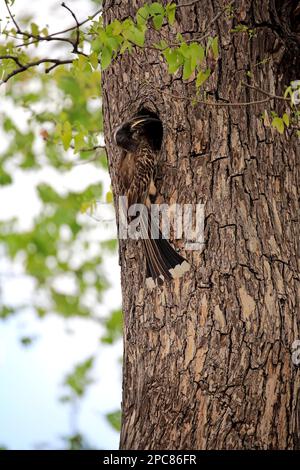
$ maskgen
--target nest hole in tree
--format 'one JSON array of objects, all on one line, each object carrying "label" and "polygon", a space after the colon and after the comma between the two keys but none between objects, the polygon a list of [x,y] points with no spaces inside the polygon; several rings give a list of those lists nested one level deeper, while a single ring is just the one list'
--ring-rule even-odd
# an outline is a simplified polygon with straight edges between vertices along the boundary
[{"label": "nest hole in tree", "polygon": [[149,122],[145,128],[147,135],[148,140],[150,144],[155,151],[159,151],[161,149],[163,137],[163,126],[162,122],[157,113],[148,109],[148,108],[144,106],[139,109],[135,116],[149,116],[157,120]]}]

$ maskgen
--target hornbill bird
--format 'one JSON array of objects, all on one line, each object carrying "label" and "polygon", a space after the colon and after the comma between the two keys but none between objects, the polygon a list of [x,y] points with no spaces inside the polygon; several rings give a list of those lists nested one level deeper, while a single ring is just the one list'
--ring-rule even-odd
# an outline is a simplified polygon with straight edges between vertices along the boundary
[{"label": "hornbill bird", "polygon": [[[119,126],[114,133],[114,142],[125,151],[120,161],[118,171],[119,192],[121,196],[126,196],[128,209],[132,204],[144,204],[147,208],[147,212],[141,212],[140,225],[143,247],[147,265],[146,284],[148,288],[152,288],[163,283],[182,276],[190,267],[189,263],[179,254],[175,250],[161,233],[157,223],[156,228],[160,238],[153,238],[151,230],[155,221],[151,219],[151,196],[155,196],[156,192],[154,180],[159,157],[157,142],[158,134],[162,135],[162,125],[159,119],[150,115],[137,115]],[[131,220],[127,212],[127,220]]]}]

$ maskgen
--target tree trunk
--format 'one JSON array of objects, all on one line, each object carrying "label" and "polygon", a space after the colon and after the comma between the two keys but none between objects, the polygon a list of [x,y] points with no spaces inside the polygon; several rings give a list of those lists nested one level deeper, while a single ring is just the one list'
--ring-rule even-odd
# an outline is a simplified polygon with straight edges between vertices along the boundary
[{"label": "tree trunk", "polygon": [[[222,106],[192,105],[189,99],[175,98],[195,96],[195,81],[182,82],[181,72],[171,76],[157,50],[139,49],[116,58],[102,76],[105,132],[113,188],[116,189],[116,167],[121,154],[112,141],[113,129],[144,106],[157,112],[165,126],[161,156],[163,177],[156,184],[164,202],[205,203],[205,249],[201,252],[183,250],[181,241],[173,243],[193,266],[184,278],[152,291],[145,289],[145,263],[139,244],[133,241],[120,242],[124,321],[124,356],[121,449],[300,449],[300,370],[292,363],[291,344],[300,337],[299,233],[299,164],[296,139],[288,129],[283,136],[262,121],[262,112],[274,109],[281,115],[284,110],[284,102],[274,101],[248,106]],[[222,14],[209,28],[210,34],[219,36],[220,56],[213,74],[204,87],[208,93],[206,99],[221,102],[246,102],[265,99],[266,95],[243,86],[249,70],[259,87],[281,96],[290,81],[299,77],[299,40],[296,15],[291,12],[293,2],[235,0],[232,18]],[[204,0],[185,6],[179,0],[173,31],[184,33],[186,38],[200,37],[226,3]],[[103,7],[105,24],[116,18],[121,19],[132,16],[144,2],[132,0],[106,0]],[[242,23],[255,31],[232,33],[231,28]],[[158,39],[159,34],[152,29],[147,32],[147,45]],[[166,24],[162,31],[171,43],[175,36]]]}]

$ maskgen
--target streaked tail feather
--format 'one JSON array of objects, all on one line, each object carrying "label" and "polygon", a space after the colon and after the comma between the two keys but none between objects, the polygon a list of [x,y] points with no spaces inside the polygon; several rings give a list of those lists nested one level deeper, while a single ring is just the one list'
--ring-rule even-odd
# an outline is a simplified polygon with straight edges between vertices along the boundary
[{"label": "streaked tail feather", "polygon": [[146,226],[146,221],[142,216],[141,221],[141,228],[143,235],[148,234],[143,240],[144,249],[147,262],[146,281],[147,287],[151,289],[158,285],[162,285],[164,281],[169,281],[173,279],[179,278],[190,269],[190,265],[170,244],[166,238],[164,238],[160,230],[158,230],[159,238],[155,239],[151,238],[151,215],[148,211],[148,226]]}]

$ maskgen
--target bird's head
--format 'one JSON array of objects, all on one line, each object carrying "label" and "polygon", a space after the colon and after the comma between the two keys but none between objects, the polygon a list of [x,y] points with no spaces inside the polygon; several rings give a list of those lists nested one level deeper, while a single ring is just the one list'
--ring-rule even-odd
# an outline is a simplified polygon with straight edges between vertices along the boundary
[{"label": "bird's head", "polygon": [[144,115],[146,116],[137,116],[122,124],[115,130],[114,135],[114,142],[120,147],[128,151],[135,151],[142,141],[146,138],[149,144],[148,136],[149,126],[160,123],[159,119],[150,116]]}]

